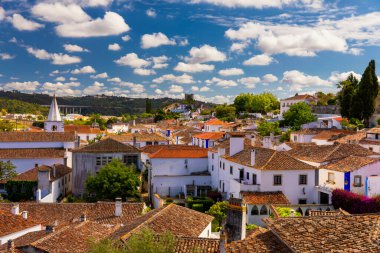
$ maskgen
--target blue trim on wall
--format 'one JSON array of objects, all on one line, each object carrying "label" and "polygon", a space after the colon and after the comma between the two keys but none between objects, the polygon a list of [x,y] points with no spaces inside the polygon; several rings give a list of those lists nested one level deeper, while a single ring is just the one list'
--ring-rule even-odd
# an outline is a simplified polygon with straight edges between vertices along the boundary
[{"label": "blue trim on wall", "polygon": [[365,182],[365,196],[369,197],[367,196],[369,195],[368,188],[368,177],[366,177]]},{"label": "blue trim on wall", "polygon": [[350,172],[345,172],[344,175],[344,190],[349,191],[350,191],[350,182],[351,184],[350,179]]}]

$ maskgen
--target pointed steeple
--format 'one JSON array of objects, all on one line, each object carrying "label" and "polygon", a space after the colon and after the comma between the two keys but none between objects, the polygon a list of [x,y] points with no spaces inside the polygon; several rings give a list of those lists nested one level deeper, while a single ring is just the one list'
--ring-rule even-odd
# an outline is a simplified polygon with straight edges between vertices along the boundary
[{"label": "pointed steeple", "polygon": [[62,121],[58,106],[56,98],[55,93],[54,94],[53,99],[51,104],[48,117],[48,121]]}]

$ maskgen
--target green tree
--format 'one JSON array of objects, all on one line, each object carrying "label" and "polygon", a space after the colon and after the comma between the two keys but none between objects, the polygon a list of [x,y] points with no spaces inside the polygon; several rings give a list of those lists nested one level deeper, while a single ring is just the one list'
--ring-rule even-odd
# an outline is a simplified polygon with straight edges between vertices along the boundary
[{"label": "green tree", "polygon": [[243,93],[237,96],[234,101],[234,107],[235,105],[237,113],[244,112],[267,113],[273,110],[279,109],[280,104],[276,97],[271,93],[270,93],[264,92],[266,93],[259,94]]},{"label": "green tree", "polygon": [[9,180],[17,176],[16,170],[15,170],[16,168],[11,161],[0,161],[0,180]]},{"label": "green tree", "polygon": [[299,130],[302,124],[303,124],[315,121],[315,116],[312,114],[311,109],[305,102],[300,102],[295,104],[291,105],[289,110],[285,112],[283,116],[286,124],[296,130]]},{"label": "green tree", "polygon": [[124,197],[136,196],[138,192],[137,188],[140,184],[139,174],[136,170],[135,165],[128,166],[123,163],[118,159],[114,159],[103,167],[100,170],[95,176],[89,176],[86,181],[86,187],[87,193],[91,194],[95,194],[97,199],[114,199],[117,197],[125,198]]},{"label": "green tree", "polygon": [[318,98],[317,105],[323,105],[321,106],[331,105],[335,104],[336,96],[332,93],[328,93],[326,94],[322,92],[318,92],[314,95]]},{"label": "green tree", "polygon": [[[91,253],[101,253],[105,252],[110,253],[175,253],[178,240],[171,232],[165,232],[164,234],[156,235],[148,228],[144,228],[137,232],[138,233],[133,233],[123,246],[119,241],[113,241],[109,239],[106,239],[99,242],[93,244],[88,252]],[[188,252],[192,252],[191,250]]]},{"label": "green tree", "polygon": [[249,109],[251,102],[253,94],[247,93],[241,93],[241,94],[235,97],[234,101],[234,105],[238,113],[241,112],[247,112]]},{"label": "green tree", "polygon": [[152,114],[152,101],[148,98],[146,98],[146,105],[145,112],[150,114],[151,112]]},{"label": "green tree", "polygon": [[264,121],[260,122],[257,128],[257,130],[261,136],[269,136],[272,132],[274,135],[278,135],[281,134],[281,131],[279,127],[279,122],[269,122]]},{"label": "green tree", "polygon": [[224,219],[225,220],[227,216],[227,209],[228,203],[225,201],[221,202],[218,202],[211,206],[209,210],[210,211],[206,211],[206,214],[213,216],[218,223],[219,228],[220,227]]},{"label": "green tree", "polygon": [[103,118],[102,118],[100,114],[91,114],[89,119],[88,124],[91,124],[95,122],[98,124],[99,124],[99,126],[101,130],[105,130],[107,126],[107,121]]},{"label": "green tree", "polygon": [[15,123],[11,122],[8,120],[0,120],[0,132],[10,132],[14,130],[15,128],[16,123],[15,125]]},{"label": "green tree", "polygon": [[[341,115],[346,118],[354,117],[354,115],[358,116],[353,107],[354,98],[356,94],[359,82],[353,74],[351,73],[346,80],[342,81],[338,84],[338,88],[341,88],[337,95],[337,99],[339,102],[341,110]],[[361,110],[359,106],[359,111]],[[357,106],[356,104],[355,107]]]},{"label": "green tree", "polygon": [[235,115],[236,109],[234,106],[230,106],[226,104],[221,105],[217,106],[215,108],[216,117],[224,121],[232,121],[235,119]]},{"label": "green tree", "polygon": [[364,120],[364,124],[367,128],[369,125],[369,119],[375,111],[375,105],[376,107],[375,100],[378,95],[379,91],[379,85],[377,77],[375,70],[375,61],[371,60],[368,65],[364,72],[360,81],[358,90],[357,95],[355,98],[361,101],[362,116]]}]

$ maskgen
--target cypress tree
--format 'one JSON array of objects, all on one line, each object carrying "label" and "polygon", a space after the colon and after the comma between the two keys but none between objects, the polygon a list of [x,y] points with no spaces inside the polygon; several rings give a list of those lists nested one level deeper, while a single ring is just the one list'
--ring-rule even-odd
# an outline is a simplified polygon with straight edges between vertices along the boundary
[{"label": "cypress tree", "polygon": [[355,95],[355,100],[361,100],[361,104],[362,118],[363,116],[365,126],[368,127],[369,125],[369,119],[375,111],[375,101],[379,91],[378,80],[375,71],[375,61],[371,60],[368,66],[365,70],[359,83],[359,87],[356,97]]},{"label": "cypress tree", "polygon": [[[357,115],[353,107],[354,98],[357,91],[357,89],[359,81],[357,80],[353,74],[350,74],[346,80],[342,81],[338,84],[338,87],[342,89],[341,90],[337,96],[340,103],[341,113],[342,117],[349,118],[351,118],[355,116],[353,115]],[[361,108],[357,106],[359,105],[355,105],[355,109],[356,107]]]}]

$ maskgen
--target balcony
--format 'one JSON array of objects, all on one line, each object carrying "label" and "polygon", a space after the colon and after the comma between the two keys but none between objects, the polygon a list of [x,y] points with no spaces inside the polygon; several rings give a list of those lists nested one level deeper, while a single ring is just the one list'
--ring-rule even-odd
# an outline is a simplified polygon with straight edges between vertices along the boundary
[{"label": "balcony", "polygon": [[260,191],[260,185],[258,184],[252,184],[252,182],[248,180],[235,179],[231,179],[230,182],[230,191],[235,193],[239,193],[243,191]]}]

